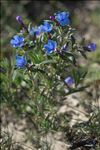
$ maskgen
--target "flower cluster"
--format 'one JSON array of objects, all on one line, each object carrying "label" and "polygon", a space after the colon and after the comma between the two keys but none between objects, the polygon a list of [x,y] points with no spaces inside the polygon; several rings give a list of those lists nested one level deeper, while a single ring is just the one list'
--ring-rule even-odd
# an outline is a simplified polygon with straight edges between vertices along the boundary
[{"label": "flower cluster", "polygon": [[[53,29],[53,24],[49,23],[48,21],[44,21],[44,23],[35,28],[36,27],[31,27],[29,30],[29,35],[32,36],[38,36],[42,33],[50,33]],[[59,13],[55,13],[53,17],[54,17],[54,22],[57,22],[62,26],[68,25],[70,22],[69,17],[69,13],[67,12],[57,12]],[[21,48],[25,45],[24,41],[25,43],[25,39],[24,37],[19,35],[15,35],[11,40],[11,42],[10,42],[13,47],[16,48]],[[44,49],[46,53],[47,54],[51,54],[55,50],[57,46],[57,42],[53,40],[49,39],[47,43],[45,44],[44,45]],[[27,64],[25,63],[20,63],[20,64],[19,66],[19,61],[22,62],[24,57],[22,56],[22,59],[18,59],[21,58],[21,56],[17,56],[16,59],[16,66],[20,68],[22,68]],[[16,19],[20,25],[21,24],[26,30],[26,27],[24,23],[23,22],[22,18],[19,16],[17,16]]]},{"label": "flower cluster", "polygon": [[[37,49],[37,55],[40,50],[42,51],[44,58],[46,55],[46,59],[50,56],[58,61],[57,63],[62,64],[62,59],[64,64],[64,66],[67,62],[69,64],[76,65],[77,59],[76,55],[74,55],[74,53],[78,53],[80,52],[84,57],[85,55],[86,51],[91,52],[96,50],[96,45],[95,43],[85,44],[81,46],[78,45],[74,36],[74,29],[71,27],[70,16],[69,12],[58,12],[51,16],[50,16],[48,20],[44,20],[43,23],[36,27],[30,25],[27,27],[23,21],[23,19],[19,16],[16,17],[17,22],[21,25],[23,30],[17,35],[16,35],[12,38],[10,42],[13,47],[17,49],[16,60],[16,67],[19,68],[24,68],[30,65],[28,61],[27,62],[28,51],[30,51],[30,47],[33,48],[33,51]],[[67,78],[65,75],[64,80],[65,84],[66,84],[69,86],[73,85],[76,82],[73,76],[68,73]],[[30,60],[30,63],[33,64],[32,60]],[[21,52],[24,51],[24,54]],[[71,47],[69,46],[72,45]],[[66,59],[66,63],[65,62]]]}]

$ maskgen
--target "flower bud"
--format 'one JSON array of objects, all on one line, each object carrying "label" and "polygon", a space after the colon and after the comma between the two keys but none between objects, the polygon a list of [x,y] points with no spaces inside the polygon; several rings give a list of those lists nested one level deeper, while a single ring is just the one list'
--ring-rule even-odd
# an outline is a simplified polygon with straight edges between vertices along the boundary
[{"label": "flower bud", "polygon": [[23,24],[23,20],[22,19],[20,16],[16,16],[16,20],[17,20],[19,24]]},{"label": "flower bud", "polygon": [[55,20],[55,16],[49,16],[49,19],[53,21]]}]

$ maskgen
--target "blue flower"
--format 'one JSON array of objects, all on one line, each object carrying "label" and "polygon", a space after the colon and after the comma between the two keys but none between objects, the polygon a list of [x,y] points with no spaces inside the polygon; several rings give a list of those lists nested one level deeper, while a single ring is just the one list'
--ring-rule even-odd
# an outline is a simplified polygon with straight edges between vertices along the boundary
[{"label": "blue flower", "polygon": [[19,68],[24,68],[27,63],[25,56],[21,56],[17,55],[16,58],[16,67]]},{"label": "blue flower", "polygon": [[58,22],[58,24],[59,22],[61,26],[64,26],[70,24],[69,13],[70,12],[59,12],[55,14],[55,18]]},{"label": "blue flower", "polygon": [[46,20],[42,26],[42,31],[45,32],[50,32],[52,30],[53,26],[53,25],[49,23],[48,23]]},{"label": "blue flower", "polygon": [[36,36],[40,35],[40,34],[42,31],[42,25],[41,25],[37,27],[34,32],[36,35]]},{"label": "blue flower", "polygon": [[34,36],[35,30],[33,26],[29,31],[29,34],[32,36]]},{"label": "blue flower", "polygon": [[42,25],[39,26],[34,28],[33,26],[29,31],[29,34],[32,36],[37,35],[35,36],[39,36],[42,32]]},{"label": "blue flower", "polygon": [[50,40],[48,40],[48,43],[44,45],[44,47],[46,54],[50,54],[56,49],[57,45],[56,41]]},{"label": "blue flower", "polygon": [[66,80],[64,80],[66,84],[70,86],[71,85],[75,82],[74,81],[72,77],[70,76],[69,76],[64,79]]},{"label": "blue flower", "polygon": [[15,35],[11,40],[10,42],[13,47],[15,48],[22,47],[24,44],[24,38],[21,36]]},{"label": "blue flower", "polygon": [[97,50],[96,49],[96,44],[95,43],[92,43],[88,44],[88,45],[83,47],[85,50],[89,51],[89,52]]}]

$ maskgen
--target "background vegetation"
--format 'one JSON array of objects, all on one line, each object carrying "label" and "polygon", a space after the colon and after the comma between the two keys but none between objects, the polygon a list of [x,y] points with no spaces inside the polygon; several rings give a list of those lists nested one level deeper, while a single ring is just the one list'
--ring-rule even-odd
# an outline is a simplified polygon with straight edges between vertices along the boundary
[{"label": "background vegetation", "polygon": [[[1,79],[0,77],[1,105],[1,148],[2,150],[9,149],[13,150],[16,149],[20,150],[21,149],[40,149],[47,150],[52,149],[56,150],[73,149],[84,149],[93,149],[100,150],[100,91],[100,31],[100,22],[99,24],[100,16],[100,2],[95,0],[82,1],[70,0],[65,1],[63,0],[48,0],[44,1],[28,0],[1,0],[1,44],[0,65]],[[91,41],[97,43],[97,48],[96,52],[88,53],[88,57],[87,61],[79,60],[84,68],[89,71],[85,79],[84,83],[90,85],[82,92],[73,94],[64,98],[61,102],[58,95],[57,101],[48,102],[46,98],[40,96],[37,101],[32,93],[32,84],[30,80],[28,80],[27,76],[24,78],[21,71],[18,72],[16,77],[16,73],[14,70],[14,58],[15,52],[12,48],[10,44],[10,40],[12,36],[20,30],[20,27],[14,18],[18,15],[22,16],[27,25],[31,21],[35,25],[41,23],[41,21],[59,10],[68,10],[71,14],[72,26],[76,28],[78,32],[76,36],[80,39],[82,35],[86,41]],[[42,108],[50,109],[45,119],[46,110],[42,110]],[[56,144],[51,144],[53,139]],[[78,142],[82,142],[81,146],[76,146],[81,144]],[[28,84],[24,84],[27,82],[23,80],[27,80]],[[33,96],[35,101],[33,104]],[[84,144],[83,140],[87,140]],[[41,109],[37,106],[41,106]]]}]

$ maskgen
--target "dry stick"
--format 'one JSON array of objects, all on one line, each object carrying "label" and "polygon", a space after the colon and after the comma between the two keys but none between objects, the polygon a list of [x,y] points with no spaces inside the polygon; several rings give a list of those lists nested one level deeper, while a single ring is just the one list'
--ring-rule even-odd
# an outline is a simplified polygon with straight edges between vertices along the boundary
[{"label": "dry stick", "polygon": [[33,150],[32,147],[30,147],[20,142],[14,142],[11,144],[19,144],[19,146],[22,145],[32,150]]},{"label": "dry stick", "polygon": [[70,104],[66,104],[69,106],[67,107],[70,107],[83,114],[89,116],[89,114],[80,110],[78,110],[74,107],[69,105]]},{"label": "dry stick", "polygon": [[[71,120],[74,120],[79,121],[79,122],[76,123],[82,123],[80,121],[82,121],[84,120],[80,119],[71,118]],[[87,121],[86,120],[86,122],[87,122]]]}]

